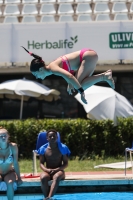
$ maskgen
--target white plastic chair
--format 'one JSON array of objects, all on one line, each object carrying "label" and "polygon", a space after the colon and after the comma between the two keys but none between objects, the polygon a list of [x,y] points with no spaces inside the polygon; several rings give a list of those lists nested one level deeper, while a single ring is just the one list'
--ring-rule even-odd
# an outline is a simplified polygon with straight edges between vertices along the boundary
[{"label": "white plastic chair", "polygon": [[132,147],[130,148],[125,148],[125,175],[126,177],[126,172],[127,158],[127,153],[129,153],[130,157],[131,164],[132,168],[132,177],[133,175],[133,160],[132,156],[133,152],[133,144],[132,142]]},{"label": "white plastic chair", "polygon": [[22,11],[22,15],[29,15],[32,14],[30,15],[36,14],[34,15],[38,14],[38,11],[35,4],[24,4]]},{"label": "white plastic chair", "polygon": [[74,11],[71,3],[66,3],[68,4],[63,3],[60,3],[59,6],[58,10],[58,14],[74,14]]},{"label": "white plastic chair", "polygon": [[40,3],[56,3],[56,0],[40,0]]},{"label": "white plastic chair", "polygon": [[60,15],[59,18],[59,22],[70,22],[74,21],[72,15]]},{"label": "white plastic chair", "polygon": [[4,15],[19,15],[20,13],[18,6],[15,4],[7,4],[5,7],[3,14]]},{"label": "white plastic chair", "polygon": [[40,13],[41,15],[45,14],[43,15],[48,14],[56,14],[56,10],[55,9],[54,4],[42,4],[41,6]]},{"label": "white plastic chair", "polygon": [[21,23],[36,23],[37,21],[35,16],[33,15],[34,16],[28,15],[24,15],[26,16],[23,16]]},{"label": "white plastic chair", "polygon": [[85,22],[92,21],[91,15],[87,14],[79,14],[77,18],[77,21],[80,22]]},{"label": "white plastic chair", "polygon": [[40,22],[47,22],[45,23],[49,22],[47,23],[51,22],[55,22],[55,20],[54,15],[42,15],[41,18]]},{"label": "white plastic chair", "polygon": [[125,13],[119,13],[115,14],[114,20],[121,21],[125,20],[129,20],[128,15]]},{"label": "white plastic chair", "polygon": [[3,23],[19,23],[17,16],[5,16]]},{"label": "white plastic chair", "polygon": [[92,10],[89,3],[80,3],[77,5],[76,12],[77,14],[84,13],[92,13]]},{"label": "white plastic chair", "polygon": [[113,4],[112,11],[113,15],[115,13],[128,13],[128,10],[125,2],[115,2]]},{"label": "white plastic chair", "polygon": [[133,13],[133,1],[130,6],[130,13]]},{"label": "white plastic chair", "polygon": [[96,2],[94,9],[94,12],[95,14],[100,13],[104,13],[102,14],[106,13],[110,13],[110,10],[107,2]]},{"label": "white plastic chair", "polygon": [[97,14],[96,17],[95,21],[110,21],[111,20],[109,14]]},{"label": "white plastic chair", "polygon": [[38,0],[22,0],[22,4],[26,4],[33,3],[31,4],[38,3]]},{"label": "white plastic chair", "polygon": [[4,3],[5,4],[20,4],[21,2],[21,0],[5,0]]}]

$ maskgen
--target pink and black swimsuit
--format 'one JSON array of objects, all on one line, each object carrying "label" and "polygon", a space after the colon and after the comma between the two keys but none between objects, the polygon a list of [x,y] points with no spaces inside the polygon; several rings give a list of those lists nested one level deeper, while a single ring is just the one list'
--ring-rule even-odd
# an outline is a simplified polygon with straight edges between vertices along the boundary
[{"label": "pink and black swimsuit", "polygon": [[61,57],[62,59],[62,68],[67,71],[74,75],[75,71],[73,70],[71,70],[69,61],[67,57],[65,56],[66,59],[63,59],[63,57]]},{"label": "pink and black swimsuit", "polygon": [[[62,68],[67,71],[74,75],[75,73],[75,71],[73,70],[71,70],[70,64],[68,58],[65,56],[66,59],[65,59],[62,57],[61,56],[62,60]],[[86,51],[94,51],[91,49],[84,48],[84,50],[83,48],[80,52],[80,56],[79,54],[80,58],[80,64],[82,61],[83,56]]]}]

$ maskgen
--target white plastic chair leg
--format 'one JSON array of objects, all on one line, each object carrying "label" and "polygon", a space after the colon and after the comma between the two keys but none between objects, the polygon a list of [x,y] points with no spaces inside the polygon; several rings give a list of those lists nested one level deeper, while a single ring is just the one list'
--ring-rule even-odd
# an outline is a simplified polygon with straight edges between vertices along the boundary
[{"label": "white plastic chair leg", "polygon": [[132,177],[133,175],[133,168],[132,155],[132,151],[130,151],[130,158],[132,169]]},{"label": "white plastic chair leg", "polygon": [[33,149],[33,175],[36,175],[37,173],[37,165],[36,158],[36,154]]}]

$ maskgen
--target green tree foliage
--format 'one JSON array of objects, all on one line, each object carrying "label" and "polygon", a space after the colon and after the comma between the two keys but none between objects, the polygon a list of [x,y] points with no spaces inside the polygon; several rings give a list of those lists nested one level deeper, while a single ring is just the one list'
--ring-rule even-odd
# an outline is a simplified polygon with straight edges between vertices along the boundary
[{"label": "green tree foliage", "polygon": [[76,157],[74,156],[78,156],[81,158],[84,156],[90,157],[94,157],[97,155],[103,157],[107,156],[111,156],[124,155],[124,151],[126,147],[131,147],[133,139],[133,118],[119,118],[117,126],[114,126],[113,121],[109,120],[97,120],[75,119],[47,119],[39,120],[33,119],[21,120],[1,121],[0,126],[5,127],[8,131],[10,135],[10,141],[17,143],[19,148],[19,155],[23,155],[23,158],[32,158],[32,150],[36,149],[36,144],[37,136],[39,132],[51,129],[56,129],[60,134],[62,143],[66,144],[70,148],[71,152],[71,156]]}]

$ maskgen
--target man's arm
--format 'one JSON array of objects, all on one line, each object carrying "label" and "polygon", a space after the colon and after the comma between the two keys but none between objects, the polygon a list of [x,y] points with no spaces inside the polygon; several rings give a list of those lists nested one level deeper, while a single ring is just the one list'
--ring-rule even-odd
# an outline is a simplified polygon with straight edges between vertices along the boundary
[{"label": "man's arm", "polygon": [[39,155],[40,163],[40,167],[44,172],[49,173],[51,172],[51,169],[49,169],[44,166],[45,160],[45,159],[44,155]]},{"label": "man's arm", "polygon": [[61,167],[63,171],[65,168],[67,168],[68,164],[68,156],[67,155],[63,155],[63,165]]},{"label": "man's arm", "polygon": [[68,159],[67,155],[63,155],[62,162],[63,160],[63,164],[59,167],[55,169],[52,169],[53,172],[63,171],[68,165]]}]

